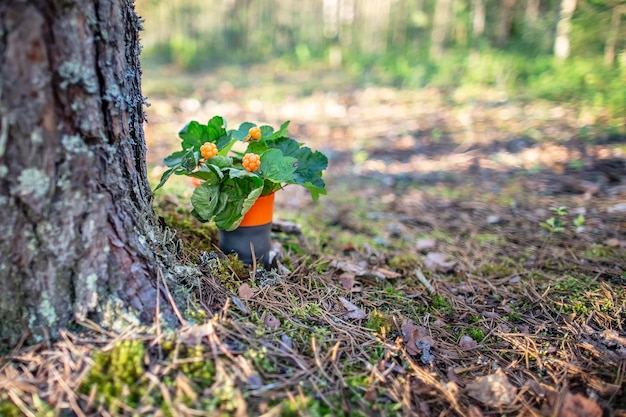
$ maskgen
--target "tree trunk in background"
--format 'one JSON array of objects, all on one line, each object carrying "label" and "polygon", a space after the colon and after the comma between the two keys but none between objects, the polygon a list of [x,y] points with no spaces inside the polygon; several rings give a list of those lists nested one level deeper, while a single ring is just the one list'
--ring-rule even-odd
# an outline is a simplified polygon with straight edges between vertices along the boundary
[{"label": "tree trunk in background", "polygon": [[471,6],[472,32],[472,48],[477,50],[479,40],[481,39],[485,31],[486,14],[484,0],[472,0]]},{"label": "tree trunk in background", "polygon": [[619,32],[621,20],[621,16],[626,13],[626,6],[617,6],[613,8],[613,9],[609,31],[605,48],[604,59],[606,66],[611,66],[615,63],[616,50],[616,46],[619,35]]},{"label": "tree trunk in background", "polygon": [[[142,121],[144,99],[141,95],[138,32],[140,25],[130,0],[57,1],[51,0],[6,0],[0,3],[0,234],[0,349],[9,347],[28,330],[38,340],[48,336],[54,337],[75,319],[100,319],[114,308],[120,311],[136,310],[143,321],[153,321],[159,296],[154,284],[160,262],[154,252],[155,216],[151,206],[152,194],[147,179]],[[161,311],[166,313],[169,303],[160,302]]]},{"label": "tree trunk in background", "polygon": [[526,6],[524,15],[523,28],[523,37],[528,40],[533,40],[537,38],[537,23],[539,16],[539,12],[540,0],[526,0]]},{"label": "tree trunk in background", "polygon": [[564,60],[568,58],[570,53],[570,43],[569,36],[571,28],[571,19],[576,8],[576,0],[561,0],[560,5],[559,17],[558,17],[554,47],[554,55],[559,60]]},{"label": "tree trunk in background", "polygon": [[454,14],[452,8],[452,0],[437,0],[436,2],[433,20],[433,25],[431,34],[430,57],[433,61],[439,61],[443,56],[445,44]]},{"label": "tree trunk in background", "polygon": [[516,0],[502,0],[500,5],[498,21],[496,26],[495,35],[495,41],[498,46],[504,46],[508,41],[510,33],[512,23],[514,15]]}]

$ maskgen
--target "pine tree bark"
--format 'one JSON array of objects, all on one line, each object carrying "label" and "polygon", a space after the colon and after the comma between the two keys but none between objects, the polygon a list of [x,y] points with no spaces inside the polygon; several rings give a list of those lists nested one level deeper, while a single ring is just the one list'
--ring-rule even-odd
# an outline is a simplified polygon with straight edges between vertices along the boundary
[{"label": "pine tree bark", "polygon": [[[161,263],[155,250],[158,232],[152,207],[152,193],[146,179],[143,98],[141,93],[138,32],[141,26],[131,0],[6,0],[0,3],[0,237],[0,345],[9,346],[27,331],[37,340],[55,335],[74,321],[89,318],[99,320],[115,308],[137,312],[142,321],[153,321],[160,292],[154,284]],[[160,301],[161,312],[168,314],[168,303]]]}]

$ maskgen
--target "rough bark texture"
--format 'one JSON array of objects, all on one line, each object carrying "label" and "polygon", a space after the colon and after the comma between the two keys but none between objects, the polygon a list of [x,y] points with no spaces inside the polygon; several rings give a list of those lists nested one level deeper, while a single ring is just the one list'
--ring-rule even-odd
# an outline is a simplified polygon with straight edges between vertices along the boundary
[{"label": "rough bark texture", "polygon": [[5,0],[0,3],[0,237],[0,345],[8,346],[27,331],[31,331],[36,340],[48,335],[52,336],[75,319],[93,318],[101,319],[108,309],[131,306],[146,321],[153,320],[158,293],[154,284],[158,262],[150,243],[155,241],[154,216],[151,206],[152,193],[147,182],[142,124],[144,117],[140,81],[138,30],[140,25],[131,0]]}]

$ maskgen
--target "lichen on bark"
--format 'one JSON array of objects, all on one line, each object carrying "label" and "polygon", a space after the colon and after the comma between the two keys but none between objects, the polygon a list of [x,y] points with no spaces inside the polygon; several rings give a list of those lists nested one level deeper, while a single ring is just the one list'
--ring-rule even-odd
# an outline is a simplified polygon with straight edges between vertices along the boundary
[{"label": "lichen on bark", "polygon": [[[140,79],[138,29],[140,25],[130,0],[95,0],[83,2],[48,2],[45,8],[16,0],[0,1],[0,55],[0,152],[0,235],[11,238],[0,241],[0,342],[13,343],[27,330],[39,338],[46,334],[54,336],[72,321],[86,319],[114,323],[115,319],[104,320],[105,316],[124,316],[123,311],[146,322],[154,320],[157,298],[163,297],[155,282],[159,269],[171,287],[175,284],[169,269],[173,260],[164,248],[154,255],[161,239],[152,207],[152,195],[147,179],[142,125],[144,118]],[[166,322],[173,317],[169,302],[163,298],[160,308]]]}]

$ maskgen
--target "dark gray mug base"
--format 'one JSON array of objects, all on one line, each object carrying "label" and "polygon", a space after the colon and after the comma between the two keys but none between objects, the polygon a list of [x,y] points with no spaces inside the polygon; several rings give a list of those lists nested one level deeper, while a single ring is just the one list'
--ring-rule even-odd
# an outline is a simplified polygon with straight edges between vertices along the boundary
[{"label": "dark gray mug base", "polygon": [[269,254],[271,247],[271,228],[272,224],[269,223],[265,225],[255,226],[243,226],[231,231],[219,230],[219,237],[220,239],[219,244],[220,248],[224,254],[237,253],[240,260],[246,264],[252,265],[253,258],[251,248],[252,243],[257,264],[262,264],[266,267],[270,265]]}]

